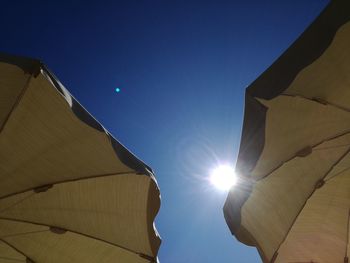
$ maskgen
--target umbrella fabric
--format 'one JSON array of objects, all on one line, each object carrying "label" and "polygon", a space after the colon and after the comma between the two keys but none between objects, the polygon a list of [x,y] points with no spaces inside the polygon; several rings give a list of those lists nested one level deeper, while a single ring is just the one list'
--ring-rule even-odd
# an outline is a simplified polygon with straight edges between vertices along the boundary
[{"label": "umbrella fabric", "polygon": [[45,66],[37,60],[0,54],[0,239],[0,263],[19,262],[40,263],[85,262],[116,262],[137,263],[156,262],[160,239],[152,224],[160,206],[160,196],[157,184],[151,169],[133,155],[122,145],[77,102]]},{"label": "umbrella fabric", "polygon": [[303,34],[283,53],[279,59],[246,89],[245,112],[240,149],[236,169],[240,182],[231,189],[224,206],[225,219],[232,233],[243,243],[257,247],[264,262],[287,263],[341,263],[348,262],[349,252],[350,166],[350,7],[350,1],[343,0],[331,2]]}]

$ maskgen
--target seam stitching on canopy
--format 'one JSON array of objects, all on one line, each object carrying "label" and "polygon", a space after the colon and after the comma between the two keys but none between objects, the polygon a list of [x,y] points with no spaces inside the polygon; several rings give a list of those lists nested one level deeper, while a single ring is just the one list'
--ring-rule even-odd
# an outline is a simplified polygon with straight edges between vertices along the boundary
[{"label": "seam stitching on canopy", "polygon": [[26,255],[23,251],[20,250],[16,247],[7,241],[1,238],[0,237],[0,242],[2,242],[10,247],[22,255],[27,259],[30,259],[30,257]]},{"label": "seam stitching on canopy", "polygon": [[[312,196],[314,193],[318,188],[315,187],[307,198],[294,219],[284,237],[279,245],[275,251],[277,254],[282,244],[284,243],[293,227],[296,221],[303,210],[308,201]],[[349,154],[350,150],[350,148],[348,148],[348,150],[336,161],[333,164],[323,176],[320,180],[324,180],[328,174],[332,171],[335,166]]]},{"label": "seam stitching on canopy", "polygon": [[0,259],[2,259],[10,261],[25,262],[24,260],[13,258],[9,258],[0,256]]},{"label": "seam stitching on canopy", "polygon": [[347,262],[345,261],[348,257],[348,252],[349,240],[349,236],[350,232],[349,234],[350,217],[350,208],[348,211],[347,225],[346,238],[346,246],[345,251],[344,262]]},{"label": "seam stitching on canopy", "polygon": [[27,80],[19,95],[17,96],[16,100],[7,116],[6,117],[1,127],[0,128],[0,134],[3,131],[10,118],[12,114],[15,110],[23,97],[28,88],[31,81],[33,75],[30,75]]},{"label": "seam stitching on canopy", "polygon": [[[62,180],[63,181],[50,182],[49,184],[54,186],[55,185],[66,183],[79,181],[97,178],[102,177],[116,176],[121,175],[136,174],[136,172],[132,171],[130,172],[111,173],[106,174],[102,174],[89,176],[72,179]],[[0,201],[1,199],[5,199],[7,198],[15,195],[24,193],[30,191],[36,191],[34,190],[42,186],[41,184],[40,186],[36,186],[23,190],[13,193],[4,196],[0,196]],[[41,192],[37,193],[40,194],[40,193]]]},{"label": "seam stitching on canopy", "polygon": [[[138,256],[142,257],[141,255],[145,256],[149,258],[155,258],[153,257],[140,252],[135,251],[126,247],[110,242],[99,238],[95,237],[82,233],[66,228],[63,228],[69,232],[79,235],[108,244],[112,246],[117,247],[121,249],[123,249],[131,253],[137,254]],[[9,218],[5,217],[0,217],[0,220],[5,220],[9,221],[25,223],[41,226],[52,227],[52,226],[47,224],[34,222],[25,220]],[[0,237],[0,241],[2,240]]]},{"label": "seam stitching on canopy", "polygon": [[343,107],[322,99],[322,101],[318,98],[310,98],[297,94],[287,94],[283,93],[279,95],[281,96],[292,97],[302,98],[300,99],[308,100],[308,101],[320,104],[324,106],[330,106],[346,112],[350,112],[350,109]]},{"label": "seam stitching on canopy", "polygon": [[[269,172],[262,177],[256,180],[256,182],[257,182],[266,178],[270,175],[277,170],[286,163],[294,159],[299,156],[298,154],[299,150],[297,153],[290,158],[282,162],[277,166]],[[348,134],[350,134],[350,130],[348,130],[342,133],[326,139],[319,142],[309,147],[314,148],[320,145],[325,142],[330,141],[332,140]],[[305,148],[304,146],[303,148]]]}]

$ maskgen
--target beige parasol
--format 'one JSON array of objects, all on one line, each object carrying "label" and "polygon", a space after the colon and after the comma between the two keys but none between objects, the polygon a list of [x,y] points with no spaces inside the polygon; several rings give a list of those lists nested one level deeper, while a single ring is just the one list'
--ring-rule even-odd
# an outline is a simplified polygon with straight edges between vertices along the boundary
[{"label": "beige parasol", "polygon": [[350,0],[336,0],[331,2],[303,34],[282,55],[279,59],[247,88],[245,114],[240,148],[236,171],[240,178],[238,185],[232,188],[224,206],[224,212],[227,223],[232,233],[243,243],[257,247],[264,262],[287,263],[341,263],[348,262],[349,252],[350,161]]},{"label": "beige parasol", "polygon": [[0,243],[0,263],[18,262],[37,263],[91,262],[105,263],[112,262],[139,263],[156,262],[160,239],[152,224],[160,206],[160,197],[159,190],[151,169],[133,155],[94,119],[69,93],[50,71],[37,60],[0,54]]}]

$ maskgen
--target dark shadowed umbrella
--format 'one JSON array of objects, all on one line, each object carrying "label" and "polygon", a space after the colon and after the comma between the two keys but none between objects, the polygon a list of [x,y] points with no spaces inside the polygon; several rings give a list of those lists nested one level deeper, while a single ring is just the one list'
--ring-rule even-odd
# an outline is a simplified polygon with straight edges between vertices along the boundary
[{"label": "dark shadowed umbrella", "polygon": [[69,93],[44,65],[36,60],[0,54],[0,240],[0,263],[19,262],[58,263],[69,262],[100,263],[117,262],[138,263],[155,262],[160,240],[153,226],[153,222],[160,205],[159,191],[151,169],[133,155],[104,129]]},{"label": "dark shadowed umbrella", "polygon": [[350,164],[350,1],[344,0],[331,2],[313,23],[279,59],[248,87],[246,92],[245,111],[241,143],[236,169],[241,181],[231,189],[224,207],[224,215],[231,232],[243,243],[257,247],[264,262],[293,263],[315,262],[320,263],[341,263],[348,262],[349,252]]}]

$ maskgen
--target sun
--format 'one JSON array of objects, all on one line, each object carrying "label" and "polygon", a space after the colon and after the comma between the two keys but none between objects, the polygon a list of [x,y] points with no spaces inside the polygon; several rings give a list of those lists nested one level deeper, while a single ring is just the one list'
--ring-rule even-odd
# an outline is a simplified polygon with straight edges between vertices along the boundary
[{"label": "sun", "polygon": [[235,184],[237,180],[236,175],[234,170],[231,166],[227,165],[221,165],[216,168],[211,172],[210,179],[211,184],[213,185],[218,189],[222,191],[227,191]]}]

